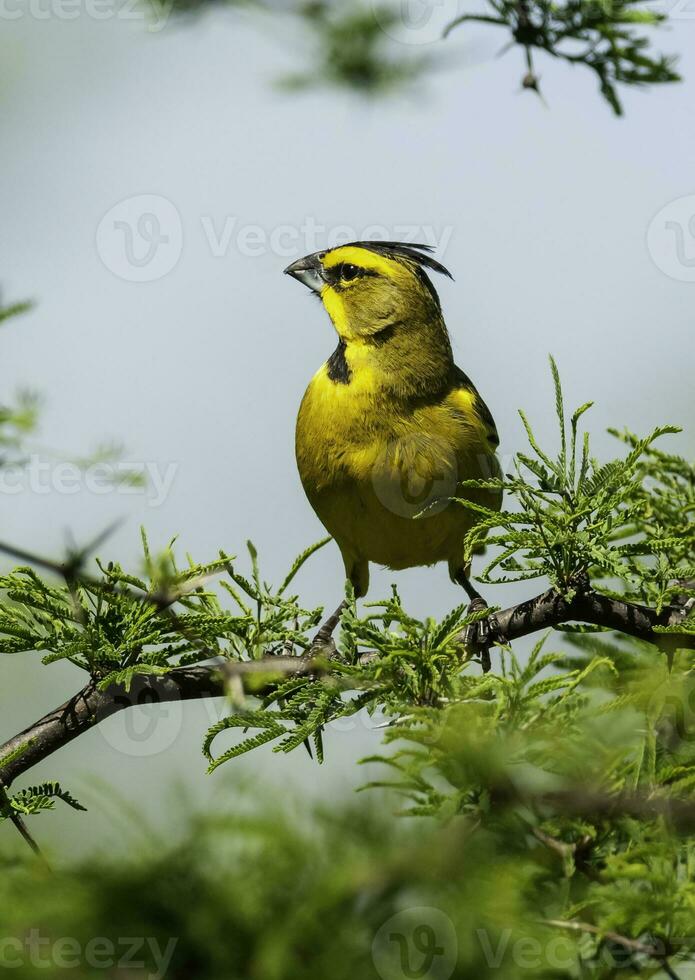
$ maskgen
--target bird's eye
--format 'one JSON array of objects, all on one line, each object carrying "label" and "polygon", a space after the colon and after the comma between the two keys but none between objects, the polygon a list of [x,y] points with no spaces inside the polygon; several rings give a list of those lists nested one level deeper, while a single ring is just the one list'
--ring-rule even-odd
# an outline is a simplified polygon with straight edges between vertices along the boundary
[{"label": "bird's eye", "polygon": [[359,267],[353,264],[345,263],[341,267],[341,279],[348,281],[354,280],[360,275],[361,271]]}]

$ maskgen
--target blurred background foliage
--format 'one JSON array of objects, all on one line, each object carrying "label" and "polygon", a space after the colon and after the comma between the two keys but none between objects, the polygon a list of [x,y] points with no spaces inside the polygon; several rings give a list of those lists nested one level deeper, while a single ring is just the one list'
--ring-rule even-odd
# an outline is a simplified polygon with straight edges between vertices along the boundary
[{"label": "blurred background foliage", "polygon": [[[688,977],[695,940],[695,807],[672,804],[695,782],[691,676],[686,659],[678,660],[670,676],[658,652],[639,644],[580,640],[574,657],[539,648],[525,667],[505,655],[503,671],[468,684],[466,696],[442,711],[421,707],[387,734],[397,751],[387,764],[397,775],[388,792],[373,788],[350,806],[327,804],[313,810],[294,796],[267,795],[240,783],[222,809],[189,812],[183,835],[163,836],[140,824],[134,799],[125,855],[109,837],[99,842],[89,860],[71,864],[52,854],[54,872],[28,860],[5,838],[0,861],[0,894],[5,942],[0,953],[17,977],[61,974],[69,963],[71,976],[158,976],[158,951],[172,950],[164,975],[171,978],[287,980],[338,978],[541,978]],[[394,786],[413,814],[438,813],[437,820],[398,816]],[[135,966],[116,963],[128,947],[124,937],[139,939]]]},{"label": "blurred background foliage", "polygon": [[[199,15],[221,3],[258,16],[258,20],[282,35],[281,19],[297,21],[310,43],[304,52],[311,67],[278,80],[288,89],[324,85],[345,87],[366,95],[378,95],[417,83],[444,61],[452,62],[444,47],[426,56],[418,52],[417,31],[431,28],[432,16],[448,8],[436,0],[299,0],[277,4],[269,0],[168,0],[147,0],[157,18],[164,10],[179,15]],[[441,24],[441,41],[470,22],[506,28],[509,39],[503,50],[518,49],[524,57],[523,88],[540,92],[540,77],[533,58],[540,52],[573,66],[583,66],[594,73],[601,93],[617,115],[623,113],[618,89],[620,85],[642,86],[679,80],[673,57],[653,53],[648,31],[666,22],[668,14],[647,7],[638,0],[568,0],[560,4],[549,0],[482,0],[477,4],[450,3],[452,17]]]},{"label": "blurred background foliage", "polygon": [[[327,977],[402,980],[405,976],[470,978],[550,975],[538,971],[548,938],[560,938],[565,958],[572,955],[579,941],[540,924],[521,924],[529,909],[529,867],[519,860],[518,848],[500,852],[501,835],[486,830],[471,836],[471,827],[463,822],[443,829],[393,825],[387,809],[361,807],[302,814],[300,820],[274,799],[266,801],[261,814],[229,813],[192,819],[188,836],[173,845],[165,840],[138,840],[127,859],[114,861],[107,856],[50,876],[37,866],[30,870],[4,858],[0,886],[4,935],[28,937],[35,929],[45,942],[40,954],[49,960],[54,942],[64,936],[73,937],[83,950],[94,937],[106,937],[118,948],[119,937],[153,937],[163,951],[173,937],[177,942],[167,977],[185,980],[196,976],[234,980],[323,980]],[[426,908],[422,924],[427,925],[435,908],[450,927],[434,929],[437,943],[446,943],[446,962],[456,964],[445,972],[427,970],[427,957],[411,948],[402,962],[398,942],[386,939],[376,968],[371,948],[382,927],[407,935],[408,909]],[[513,949],[521,937],[538,937],[535,970],[526,970],[514,961]],[[107,973],[112,976],[152,976],[157,968],[148,946],[138,951],[144,967]],[[13,969],[14,977],[35,977],[39,971],[23,953],[24,964]],[[93,977],[101,972],[83,964],[70,971],[72,976]],[[546,876],[550,862],[539,848],[538,877]],[[500,966],[485,961],[488,948],[495,956],[502,949]],[[499,871],[493,880],[488,872],[493,859]],[[455,949],[448,929],[456,931]]]}]

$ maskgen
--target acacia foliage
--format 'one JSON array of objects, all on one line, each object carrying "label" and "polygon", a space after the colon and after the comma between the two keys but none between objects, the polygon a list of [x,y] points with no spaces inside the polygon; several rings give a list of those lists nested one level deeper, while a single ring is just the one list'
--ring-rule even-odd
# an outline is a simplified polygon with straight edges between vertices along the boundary
[{"label": "acacia foliage", "polygon": [[[325,540],[300,554],[278,587],[264,580],[254,546],[248,545],[248,571],[225,551],[210,563],[178,562],[173,545],[154,555],[143,533],[143,569],[135,573],[103,560],[90,569],[82,555],[63,566],[64,582],[24,565],[0,578],[0,652],[10,656],[40,655],[46,665],[67,660],[102,689],[128,689],[138,675],[166,674],[180,666],[217,661],[222,667],[261,666],[253,675],[230,671],[229,712],[206,735],[203,748],[211,771],[262,745],[284,753],[307,746],[322,762],[325,732],[334,720],[365,711],[384,719],[382,750],[370,759],[384,774],[371,783],[424,827],[380,854],[386,832],[362,817],[358,843],[340,816],[329,818],[330,857],[312,866],[311,884],[322,907],[347,915],[361,937],[355,946],[346,937],[345,964],[362,962],[377,920],[401,902],[432,904],[446,913],[462,938],[456,966],[460,976],[490,972],[489,951],[508,937],[495,976],[524,975],[510,937],[540,940],[544,958],[528,975],[607,978],[620,969],[646,976],[678,968],[695,946],[695,805],[695,733],[692,649],[679,649],[678,636],[692,635],[694,467],[658,446],[674,429],[665,427],[644,439],[622,432],[620,456],[605,463],[592,458],[588,438],[580,430],[587,405],[566,417],[559,375],[552,364],[559,443],[553,452],[540,446],[527,419],[529,448],[502,479],[509,503],[501,514],[479,512],[493,550],[484,580],[548,578],[559,595],[590,586],[622,599],[638,599],[655,609],[676,601],[685,618],[672,632],[668,659],[656,646],[580,629],[566,638],[541,637],[527,658],[511,648],[494,652],[494,671],[481,676],[479,660],[462,642],[462,630],[474,619],[461,604],[438,622],[409,615],[395,588],[389,598],[358,610],[350,593],[335,644],[312,645],[322,610],[305,608],[295,590],[297,574]],[[327,950],[300,909],[292,932],[283,931],[277,948],[259,932],[269,927],[260,910],[240,932],[274,977],[300,976],[295,944],[315,940],[310,962],[324,964]],[[3,794],[0,818],[36,816],[60,800],[76,809],[81,805],[58,784],[49,782]],[[226,824],[230,848],[255,839],[268,861],[276,851],[263,818]],[[295,875],[308,846],[301,832],[289,829],[282,839],[289,856],[268,889]],[[374,878],[350,872],[340,856],[362,846],[361,864],[382,869],[373,912]],[[561,970],[548,961],[549,939],[560,935],[569,953]],[[116,889],[141,873],[133,867],[98,871]],[[187,867],[193,881],[205,880],[208,831],[200,827],[200,871]],[[156,888],[150,897],[138,891],[142,910],[170,908]],[[69,876],[54,887],[76,895],[83,886]],[[309,657],[312,669],[287,673],[286,664]],[[154,861],[145,867],[167,879],[167,869]],[[468,539],[471,552],[480,544],[480,526]],[[0,428],[12,426],[13,412],[5,413]]]}]

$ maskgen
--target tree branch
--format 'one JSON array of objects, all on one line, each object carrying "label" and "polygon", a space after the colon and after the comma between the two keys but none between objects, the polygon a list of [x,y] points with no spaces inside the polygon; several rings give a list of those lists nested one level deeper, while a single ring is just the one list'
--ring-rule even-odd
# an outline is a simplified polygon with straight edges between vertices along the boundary
[{"label": "tree branch", "polygon": [[253,692],[259,694],[280,677],[325,671],[326,660],[305,654],[300,656],[270,656],[261,660],[238,663],[219,660],[208,664],[174,668],[166,675],[142,675],[134,677],[129,691],[122,685],[114,685],[103,691],[92,681],[66,702],[0,746],[0,782],[7,787],[18,777],[65,745],[114,714],[131,707],[225,696],[229,689],[228,685],[245,677],[254,677]]},{"label": "tree branch", "polygon": [[[252,690],[257,695],[280,675],[315,673],[326,670],[326,657],[331,656],[320,630],[315,643],[301,656],[269,656],[261,660],[240,663],[216,660],[206,664],[172,669],[167,675],[143,675],[135,678],[129,691],[119,684],[102,691],[92,681],[73,697],[0,747],[0,779],[8,787],[18,777],[80,735],[115,713],[133,706],[225,696],[230,682],[238,683],[250,675],[255,675]],[[656,633],[655,627],[678,625],[686,614],[682,606],[668,606],[659,613],[647,607],[614,599],[589,590],[579,591],[570,600],[552,590],[505,610],[494,613],[488,618],[491,645],[506,645],[526,635],[571,622],[587,623],[618,631],[669,650],[675,647],[695,648],[695,635],[686,633],[676,636]]]},{"label": "tree branch", "polygon": [[677,641],[678,646],[691,649],[695,647],[695,635],[684,633],[676,637],[655,632],[656,628],[674,626],[682,622],[687,613],[682,606],[667,606],[659,613],[648,607],[611,598],[589,589],[578,589],[573,598],[568,599],[552,588],[544,593],[506,610],[491,614],[487,621],[492,645],[504,645],[532,633],[573,622],[594,625],[614,630],[661,647],[671,646]]}]

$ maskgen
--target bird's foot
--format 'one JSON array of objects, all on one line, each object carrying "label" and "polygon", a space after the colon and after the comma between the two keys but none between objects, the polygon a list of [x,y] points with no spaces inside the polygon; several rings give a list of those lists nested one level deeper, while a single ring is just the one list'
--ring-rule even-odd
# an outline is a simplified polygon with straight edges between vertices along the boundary
[{"label": "bird's foot", "polygon": [[332,638],[334,632],[340,621],[341,616],[347,605],[347,601],[343,600],[332,615],[327,618],[318,630],[313,640],[310,648],[312,652],[328,651],[330,657],[336,653],[335,643]]},{"label": "bird's foot", "polygon": [[[464,632],[464,647],[469,655],[480,658],[483,673],[489,672],[491,668],[490,652],[491,642],[489,625],[487,619],[483,618],[468,625]],[[471,599],[468,609],[468,614],[477,613],[487,609],[488,605],[482,597],[479,596]]]}]

